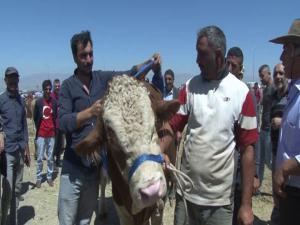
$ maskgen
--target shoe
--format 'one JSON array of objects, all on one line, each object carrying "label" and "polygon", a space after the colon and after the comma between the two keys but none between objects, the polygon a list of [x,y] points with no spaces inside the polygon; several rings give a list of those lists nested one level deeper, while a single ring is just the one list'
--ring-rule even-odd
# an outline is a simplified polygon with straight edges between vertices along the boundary
[{"label": "shoe", "polygon": [[17,197],[19,201],[24,201],[24,197],[21,195],[20,195]]},{"label": "shoe", "polygon": [[54,186],[54,183],[52,179],[48,179],[47,182],[51,188],[52,187]]},{"label": "shoe", "polygon": [[41,188],[41,180],[37,180],[35,187],[36,185],[36,188]]}]

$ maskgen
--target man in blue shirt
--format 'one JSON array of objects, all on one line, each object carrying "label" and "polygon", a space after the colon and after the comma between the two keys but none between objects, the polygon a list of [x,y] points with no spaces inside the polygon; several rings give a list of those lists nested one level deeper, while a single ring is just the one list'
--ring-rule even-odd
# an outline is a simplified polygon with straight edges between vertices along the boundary
[{"label": "man in blue shirt", "polygon": [[274,177],[274,191],[279,197],[280,225],[294,225],[299,224],[300,218],[299,210],[300,206],[300,127],[300,19],[295,19],[288,33],[289,34],[270,40],[274,43],[283,44],[283,51],[280,58],[284,66],[286,78],[291,79],[288,92],[288,99],[281,122],[281,129],[279,137],[276,164],[276,171]]},{"label": "man in blue shirt", "polygon": [[2,213],[1,224],[6,224],[8,210],[10,207],[10,225],[17,225],[17,211],[19,203],[19,198],[21,190],[21,183],[23,176],[23,172],[24,162],[28,167],[30,164],[30,157],[28,145],[28,133],[24,98],[23,100],[19,94],[18,86],[19,80],[19,72],[13,67],[8,67],[5,72],[5,82],[8,89],[0,95],[0,115],[3,121],[3,130],[5,134],[5,138],[4,147],[7,164],[7,176],[3,178],[3,192],[6,194],[2,196]]},{"label": "man in blue shirt", "polygon": [[[58,204],[59,225],[90,224],[91,217],[97,203],[98,189],[99,185],[97,173],[97,166],[87,158],[76,154],[74,149],[76,145],[91,132],[96,123],[96,116],[100,113],[101,105],[100,99],[104,96],[109,81],[114,76],[124,74],[133,75],[148,62],[133,67],[131,70],[123,72],[107,71],[92,71],[93,61],[93,43],[89,31],[85,31],[74,35],[71,40],[71,46],[74,60],[77,65],[73,75],[64,81],[62,84],[59,96],[59,127],[66,135],[66,148],[61,172],[60,185]],[[155,74],[153,77],[152,83],[162,90],[163,86],[163,82],[160,70],[160,56],[156,53],[153,57],[154,63],[150,69],[146,69],[145,74],[152,68]]]}]

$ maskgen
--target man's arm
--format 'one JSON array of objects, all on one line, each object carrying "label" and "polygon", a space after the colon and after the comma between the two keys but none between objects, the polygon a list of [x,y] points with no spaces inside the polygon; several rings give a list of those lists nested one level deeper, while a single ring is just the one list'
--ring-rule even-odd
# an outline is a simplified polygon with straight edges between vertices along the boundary
[{"label": "man's arm", "polygon": [[5,135],[3,129],[3,120],[1,116],[0,117],[0,154],[4,151],[4,147]]},{"label": "man's arm", "polygon": [[254,150],[252,145],[249,145],[241,149],[241,172],[242,194],[242,199],[238,217],[241,220],[242,224],[252,224],[252,223],[254,219],[252,209],[252,197],[253,189],[254,173],[255,169],[254,162]]},{"label": "man's arm", "polygon": [[29,148],[29,144],[28,144],[29,142],[28,127],[27,123],[26,110],[24,106],[23,122],[24,138],[25,142],[25,146],[24,157],[25,157],[24,161],[27,167],[28,166],[29,168],[31,161],[30,152]]},{"label": "man's arm", "polygon": [[94,116],[98,116],[100,114],[101,108],[101,100],[97,100],[93,105],[85,110],[82,111],[77,114],[76,119],[76,128],[80,128],[84,123]]}]

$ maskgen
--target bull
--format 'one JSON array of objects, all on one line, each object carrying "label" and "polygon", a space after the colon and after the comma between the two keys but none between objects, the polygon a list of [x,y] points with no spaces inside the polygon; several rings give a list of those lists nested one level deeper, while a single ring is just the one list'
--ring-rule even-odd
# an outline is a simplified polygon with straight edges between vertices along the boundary
[{"label": "bull", "polygon": [[112,190],[114,203],[122,225],[140,225],[147,224],[156,207],[156,202],[165,195],[167,187],[162,165],[163,159],[159,145],[159,139],[158,132],[163,122],[167,120],[179,110],[180,103],[176,100],[166,102],[162,100],[162,95],[155,87],[148,83],[139,81],[132,77],[124,75],[113,78],[108,87],[106,94],[102,100],[102,109],[97,118],[97,124],[88,136],[75,147],[78,154],[87,155],[94,161],[98,161],[101,150],[106,149],[108,162],[108,172],[110,176],[112,184]]}]

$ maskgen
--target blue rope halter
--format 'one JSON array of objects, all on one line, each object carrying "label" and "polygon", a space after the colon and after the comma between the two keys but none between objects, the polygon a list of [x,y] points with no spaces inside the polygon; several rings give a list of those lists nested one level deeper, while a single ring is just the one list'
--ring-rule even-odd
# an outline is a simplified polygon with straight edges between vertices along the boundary
[{"label": "blue rope halter", "polygon": [[144,64],[134,76],[134,78],[135,76],[138,80],[139,78],[142,74],[143,73],[147,70],[151,68],[151,67],[154,63],[154,61],[152,58],[148,63]]},{"label": "blue rope halter", "polygon": [[135,160],[132,165],[129,171],[128,176],[128,181],[129,183],[134,173],[143,162],[147,161],[151,161],[156,162],[160,164],[163,164],[164,160],[163,156],[160,154],[156,155],[152,154],[142,154],[136,159]]}]

